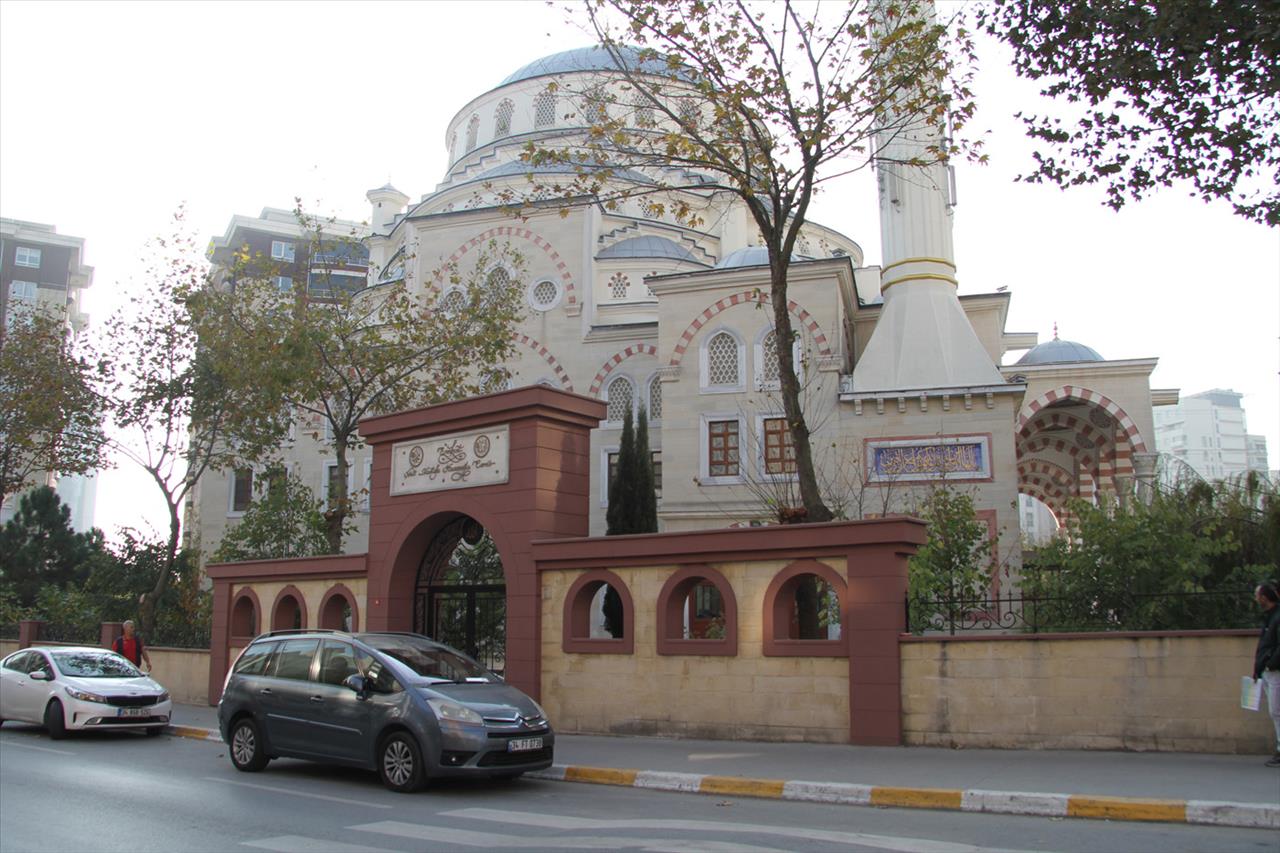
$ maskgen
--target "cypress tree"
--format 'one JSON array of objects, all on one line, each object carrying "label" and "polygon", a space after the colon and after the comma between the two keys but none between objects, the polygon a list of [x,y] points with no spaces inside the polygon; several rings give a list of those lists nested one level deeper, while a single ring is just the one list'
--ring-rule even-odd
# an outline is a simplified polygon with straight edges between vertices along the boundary
[{"label": "cypress tree", "polygon": [[637,485],[636,490],[636,523],[634,532],[657,532],[655,477],[651,452],[649,448],[648,429],[648,419],[645,407],[640,406],[636,438]]},{"label": "cypress tree", "polygon": [[632,410],[629,404],[625,411],[621,440],[615,472],[608,489],[608,507],[606,518],[607,526],[606,535],[621,535],[635,532],[635,497],[637,493],[636,448]]}]

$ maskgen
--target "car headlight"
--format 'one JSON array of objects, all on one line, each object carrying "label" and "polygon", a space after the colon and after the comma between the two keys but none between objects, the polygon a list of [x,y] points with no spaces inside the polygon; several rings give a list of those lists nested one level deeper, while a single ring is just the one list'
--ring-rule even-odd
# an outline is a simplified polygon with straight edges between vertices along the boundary
[{"label": "car headlight", "polygon": [[535,700],[530,699],[539,716],[541,716],[544,720],[549,718],[544,708]]},{"label": "car headlight", "polygon": [[469,725],[484,725],[484,721],[481,715],[475,711],[460,704],[446,699],[433,698],[428,700],[428,704],[435,713],[438,719]]},{"label": "car headlight", "polygon": [[78,690],[69,686],[65,686],[64,689],[69,696],[77,700],[96,703],[107,704],[108,700],[104,697],[96,694]]},{"label": "car headlight", "polygon": [[171,695],[166,692],[161,692],[156,701],[157,703],[161,703],[169,700]]}]

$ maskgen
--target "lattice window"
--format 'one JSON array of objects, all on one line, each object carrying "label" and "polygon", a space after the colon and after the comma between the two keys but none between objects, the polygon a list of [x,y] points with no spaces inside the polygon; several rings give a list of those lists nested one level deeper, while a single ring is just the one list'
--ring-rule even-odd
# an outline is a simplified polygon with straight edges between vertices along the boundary
[{"label": "lattice window", "polygon": [[496,109],[494,118],[495,126],[494,139],[503,137],[510,134],[511,130],[511,122],[515,107],[513,102],[509,99],[503,99]]},{"label": "lattice window", "polygon": [[693,100],[686,100],[679,106],[679,116],[681,125],[686,127],[697,128],[700,122],[701,114],[698,103]]},{"label": "lattice window", "polygon": [[649,404],[648,411],[650,419],[655,420],[661,419],[662,415],[662,383],[660,377],[654,376],[649,384]]},{"label": "lattice window", "polygon": [[707,455],[709,476],[739,476],[739,424],[736,420],[708,421],[708,440]]},{"label": "lattice window", "polygon": [[654,483],[655,497],[660,500],[662,496],[662,450],[651,451],[651,457],[654,475]]},{"label": "lattice window", "polygon": [[491,292],[501,290],[506,288],[510,285],[512,278],[510,272],[503,267],[499,266],[489,272],[486,278],[486,282],[487,286]]},{"label": "lattice window", "polygon": [[455,316],[462,311],[466,304],[466,295],[460,290],[455,289],[448,292],[442,297],[439,304],[441,312],[447,316]]},{"label": "lattice window", "polygon": [[709,385],[739,385],[739,348],[736,340],[728,332],[720,332],[713,337],[707,346],[706,353],[708,364],[707,376]]},{"label": "lattice window", "polygon": [[761,349],[762,355],[760,369],[760,380],[764,383],[779,383],[780,371],[776,331],[770,331],[763,341]]},{"label": "lattice window", "polygon": [[618,422],[623,421],[626,411],[632,404],[634,393],[634,387],[631,381],[625,377],[618,377],[610,383],[607,389],[607,420]]},{"label": "lattice window", "polygon": [[534,98],[534,108],[535,128],[541,128],[554,126],[556,121],[556,99],[553,92],[542,92]]},{"label": "lattice window", "polygon": [[794,474],[796,471],[793,438],[785,418],[768,418],[763,421],[763,429],[764,465],[765,473],[773,475]]},{"label": "lattice window", "polygon": [[657,124],[653,107],[648,101],[638,99],[634,106],[634,122],[636,127],[643,129],[653,129]]},{"label": "lattice window", "polygon": [[536,310],[546,310],[554,305],[559,295],[559,289],[555,282],[548,280],[543,280],[536,283],[531,292],[531,302]]},{"label": "lattice window", "polygon": [[473,115],[468,123],[466,141],[466,152],[470,152],[476,148],[480,123],[480,119],[478,115]]},{"label": "lattice window", "polygon": [[614,299],[622,299],[626,298],[628,289],[630,285],[629,279],[624,273],[616,273],[610,278],[609,285],[611,294]]}]

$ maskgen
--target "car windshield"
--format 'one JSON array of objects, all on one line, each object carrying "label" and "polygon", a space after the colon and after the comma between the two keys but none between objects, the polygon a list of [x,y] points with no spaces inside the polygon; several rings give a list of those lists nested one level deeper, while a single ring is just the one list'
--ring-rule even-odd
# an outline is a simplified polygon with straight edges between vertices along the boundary
[{"label": "car windshield", "polygon": [[54,661],[59,671],[64,675],[83,678],[128,678],[141,677],[142,673],[128,661],[115,653],[84,651],[52,652]]},{"label": "car windshield", "polygon": [[425,639],[397,636],[383,636],[365,639],[370,645],[406,666],[410,671],[420,676],[449,681],[463,682],[470,679],[490,681],[493,677],[480,666],[450,649]]}]

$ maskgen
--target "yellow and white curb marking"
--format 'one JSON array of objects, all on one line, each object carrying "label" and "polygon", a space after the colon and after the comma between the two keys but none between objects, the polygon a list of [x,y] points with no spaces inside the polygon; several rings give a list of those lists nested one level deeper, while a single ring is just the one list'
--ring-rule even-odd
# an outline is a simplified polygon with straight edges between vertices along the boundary
[{"label": "yellow and white curb marking", "polygon": [[678,792],[868,806],[919,808],[982,813],[1165,822],[1256,828],[1280,829],[1280,805],[1192,800],[1144,799],[1106,796],[949,789],[893,787],[840,783],[774,780],[681,773],[556,765],[550,769],[526,774],[530,778],[600,784]]},{"label": "yellow and white curb marking", "polygon": [[[919,808],[983,813],[1181,823],[1252,828],[1280,829],[1280,805],[1194,800],[1149,799],[1088,795],[877,786],[859,784],[777,780],[658,771],[555,765],[549,769],[526,774],[527,778],[619,786],[664,791],[864,806]],[[218,730],[171,725],[165,730],[170,735],[222,743]]]}]

